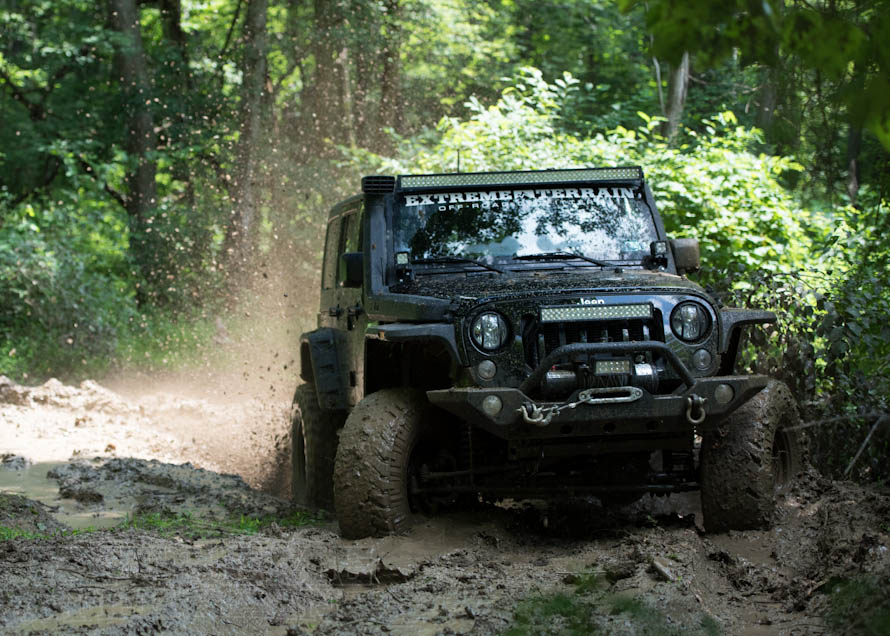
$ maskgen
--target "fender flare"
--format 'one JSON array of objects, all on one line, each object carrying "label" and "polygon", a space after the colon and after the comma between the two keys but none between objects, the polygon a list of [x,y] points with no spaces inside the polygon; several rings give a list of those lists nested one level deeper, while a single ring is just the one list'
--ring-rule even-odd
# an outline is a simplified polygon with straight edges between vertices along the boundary
[{"label": "fender flare", "polygon": [[330,328],[321,328],[303,334],[300,339],[301,377],[304,381],[315,383],[319,406],[324,410],[346,410],[349,406],[347,384],[347,380],[341,367],[340,359],[345,350],[343,335],[340,331]]}]

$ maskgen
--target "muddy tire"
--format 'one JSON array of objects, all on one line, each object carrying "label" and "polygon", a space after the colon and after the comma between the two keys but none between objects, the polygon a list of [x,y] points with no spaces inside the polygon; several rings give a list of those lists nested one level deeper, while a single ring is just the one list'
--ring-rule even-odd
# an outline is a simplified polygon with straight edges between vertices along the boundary
[{"label": "muddy tire", "polygon": [[337,447],[338,431],[342,425],[344,418],[341,414],[322,410],[319,405],[314,384],[307,383],[297,387],[292,406],[291,453],[292,480],[291,484],[292,498],[294,502],[302,506],[327,510],[333,510],[333,470]]},{"label": "muddy tire", "polygon": [[804,461],[801,442],[796,431],[786,430],[800,423],[797,405],[786,384],[772,380],[764,389],[724,421],[718,429],[704,434],[701,449],[701,497],[705,528],[710,532],[768,528],[771,524],[777,494],[800,470]]},{"label": "muddy tire", "polygon": [[412,455],[422,438],[435,411],[422,392],[409,389],[385,389],[365,397],[350,413],[341,433],[334,474],[334,493],[335,507],[342,537],[351,539],[399,533],[408,529],[412,524],[413,519],[408,490]]}]

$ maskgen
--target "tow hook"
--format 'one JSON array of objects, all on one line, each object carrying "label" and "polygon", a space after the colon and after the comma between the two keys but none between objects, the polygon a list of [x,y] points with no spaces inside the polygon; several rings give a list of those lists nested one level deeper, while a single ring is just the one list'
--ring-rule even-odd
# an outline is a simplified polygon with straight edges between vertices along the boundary
[{"label": "tow hook", "polygon": [[689,423],[696,425],[701,424],[704,420],[706,416],[705,407],[706,398],[693,394],[687,398],[687,402],[686,417]]}]

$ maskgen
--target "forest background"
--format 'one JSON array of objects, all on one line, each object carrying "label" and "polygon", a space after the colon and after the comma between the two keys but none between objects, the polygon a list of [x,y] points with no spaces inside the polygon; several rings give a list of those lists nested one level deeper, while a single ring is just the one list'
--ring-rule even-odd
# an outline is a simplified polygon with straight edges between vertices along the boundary
[{"label": "forest background", "polygon": [[[650,0],[0,0],[0,373],[28,383],[52,376],[73,379],[129,368],[173,369],[214,353],[231,333],[249,333],[244,323],[264,319],[265,296],[291,297],[286,336],[277,343],[287,357],[300,330],[313,324],[326,208],[356,191],[363,174],[492,169],[641,164],[646,171],[671,236],[699,238],[705,267],[696,277],[726,303],[775,309],[779,325],[753,334],[743,364],[786,380],[802,401],[814,461],[826,472],[840,474],[888,404],[890,379],[890,0],[703,0],[685,3]],[[885,482],[890,473],[890,424],[876,431],[853,474]]]}]

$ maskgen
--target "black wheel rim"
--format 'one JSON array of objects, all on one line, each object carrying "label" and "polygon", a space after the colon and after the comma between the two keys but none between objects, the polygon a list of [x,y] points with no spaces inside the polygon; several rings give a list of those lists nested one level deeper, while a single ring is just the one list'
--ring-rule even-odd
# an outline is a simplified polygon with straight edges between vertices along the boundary
[{"label": "black wheel rim", "polygon": [[777,490],[787,484],[791,475],[791,443],[787,432],[781,429],[776,432],[774,437],[772,449],[772,462],[774,486]]}]

